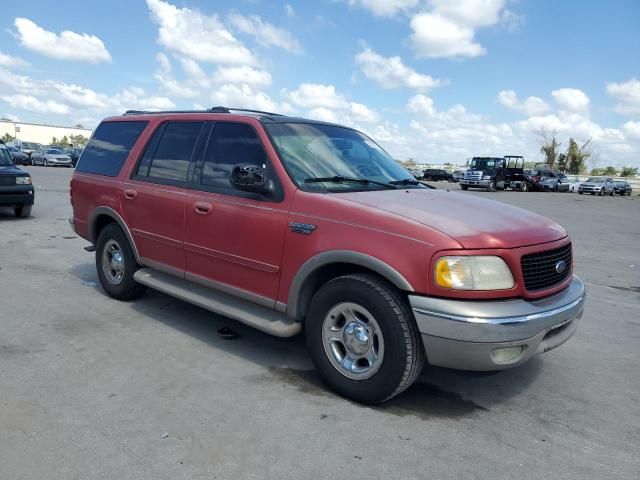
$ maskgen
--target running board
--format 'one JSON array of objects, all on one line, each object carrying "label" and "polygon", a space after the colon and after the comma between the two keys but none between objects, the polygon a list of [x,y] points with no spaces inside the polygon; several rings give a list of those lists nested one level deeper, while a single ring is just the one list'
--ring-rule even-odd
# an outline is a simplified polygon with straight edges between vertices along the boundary
[{"label": "running board", "polygon": [[279,337],[292,337],[301,331],[302,325],[283,314],[276,311],[194,283],[184,279],[150,268],[142,268],[134,273],[134,281],[149,287],[213,312],[233,319],[267,333]]}]

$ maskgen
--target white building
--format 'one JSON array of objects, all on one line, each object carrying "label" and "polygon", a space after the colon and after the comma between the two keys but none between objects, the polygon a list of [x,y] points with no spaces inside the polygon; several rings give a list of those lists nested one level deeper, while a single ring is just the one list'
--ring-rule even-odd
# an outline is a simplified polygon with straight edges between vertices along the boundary
[{"label": "white building", "polygon": [[5,120],[0,120],[0,138],[7,134],[15,138],[19,141],[32,142],[44,145],[49,145],[52,141],[53,136],[59,139],[65,136],[68,138],[72,135],[82,135],[89,139],[92,133],[92,129],[30,123],[24,122],[17,122]]}]

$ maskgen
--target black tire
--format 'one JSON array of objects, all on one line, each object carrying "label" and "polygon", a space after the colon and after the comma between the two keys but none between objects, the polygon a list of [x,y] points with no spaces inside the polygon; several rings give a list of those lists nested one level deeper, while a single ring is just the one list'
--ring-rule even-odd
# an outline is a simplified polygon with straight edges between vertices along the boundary
[{"label": "black tire", "polygon": [[43,161],[43,167],[48,167],[48,162],[46,156]]},{"label": "black tire", "polygon": [[461,187],[460,185],[461,189],[465,191],[468,190],[468,186],[466,185],[461,185]]},{"label": "black tire", "polygon": [[[137,283],[133,278],[134,274],[140,267],[136,261],[131,247],[126,236],[122,230],[118,225],[112,223],[106,226],[99,234],[96,244],[96,254],[95,259],[97,272],[102,286],[108,295],[119,300],[132,300],[140,297],[146,290],[146,286]],[[116,283],[108,279],[103,267],[104,250],[108,243],[113,241],[116,242],[120,249],[121,255],[124,261],[124,267],[121,280]]]},{"label": "black tire", "polygon": [[[407,302],[396,288],[379,277],[368,274],[353,274],[336,278],[325,284],[313,297],[305,323],[305,333],[308,350],[321,377],[330,388],[344,397],[366,404],[376,404],[381,403],[399,394],[412,385],[419,375],[425,362],[425,354],[420,334]],[[342,303],[350,303],[363,307],[371,314],[377,323],[383,339],[384,351],[378,370],[367,379],[352,379],[343,374],[331,361],[325,349],[323,341],[323,325],[331,310]]]},{"label": "black tire", "polygon": [[30,217],[32,209],[32,205],[24,205],[21,207],[15,208],[14,211],[16,216],[20,218],[26,218]]},{"label": "black tire", "polygon": [[579,191],[578,190],[579,195],[583,195],[584,193],[585,192]]},{"label": "black tire", "polygon": [[611,197],[612,195],[612,198],[615,194],[615,190],[612,190],[610,194]]},{"label": "black tire", "polygon": [[489,184],[486,189],[489,192],[493,192],[496,190],[495,185],[495,181],[493,180],[492,179],[489,183]]},{"label": "black tire", "polygon": [[527,192],[528,190],[528,186],[527,182],[522,182],[520,186],[520,191],[523,192]]}]

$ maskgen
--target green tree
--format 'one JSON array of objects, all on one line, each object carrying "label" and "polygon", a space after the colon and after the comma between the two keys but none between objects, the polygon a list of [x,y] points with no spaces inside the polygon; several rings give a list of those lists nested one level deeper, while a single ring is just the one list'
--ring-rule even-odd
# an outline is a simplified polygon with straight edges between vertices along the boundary
[{"label": "green tree", "polygon": [[557,164],[557,169],[561,171],[565,171],[566,170],[566,166],[567,156],[565,153],[561,153],[558,155]]},{"label": "green tree", "polygon": [[595,176],[603,176],[605,175],[604,170],[603,168],[594,168],[590,170],[590,175]]},{"label": "green tree", "polygon": [[5,133],[1,138],[0,136],[0,140],[4,141],[5,143],[13,141],[16,138],[7,133]]},{"label": "green tree", "polygon": [[84,146],[88,143],[89,139],[83,135],[79,134],[77,135],[70,135],[69,138],[69,142],[75,146]]},{"label": "green tree", "polygon": [[604,170],[603,175],[608,176],[617,176],[618,173],[614,166],[607,166]]},{"label": "green tree", "polygon": [[623,177],[634,177],[638,175],[638,168],[636,167],[624,167],[621,169],[620,176]]},{"label": "green tree", "polygon": [[69,140],[66,135],[59,139],[55,137],[53,137],[51,142],[51,146],[55,146],[68,147],[70,144]]},{"label": "green tree", "polygon": [[540,138],[541,143],[540,152],[545,156],[545,163],[549,165],[550,169],[555,169],[556,164],[558,157],[561,144],[557,139],[557,133],[555,130],[549,131],[544,127],[540,127],[537,131],[537,133]]},{"label": "green tree", "polygon": [[592,141],[590,138],[580,146],[573,138],[570,138],[566,156],[566,169],[569,173],[574,175],[582,173],[586,171],[586,161],[593,155],[592,148]]}]

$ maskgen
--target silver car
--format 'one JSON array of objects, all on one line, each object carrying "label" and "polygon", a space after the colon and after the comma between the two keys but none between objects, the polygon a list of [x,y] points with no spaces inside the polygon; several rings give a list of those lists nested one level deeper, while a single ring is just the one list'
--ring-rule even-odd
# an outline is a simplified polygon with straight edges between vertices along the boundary
[{"label": "silver car", "polygon": [[60,166],[73,167],[73,163],[71,157],[59,149],[51,149],[43,150],[41,149],[31,154],[31,159],[32,165],[53,166]]},{"label": "silver car", "polygon": [[615,192],[615,184],[612,178],[603,178],[589,177],[587,181],[580,184],[578,188],[578,193],[580,194],[589,193],[593,195],[597,194],[601,196],[604,195],[608,195],[613,196]]}]

